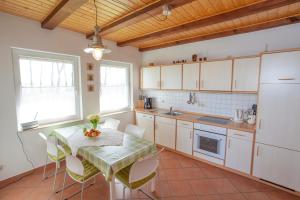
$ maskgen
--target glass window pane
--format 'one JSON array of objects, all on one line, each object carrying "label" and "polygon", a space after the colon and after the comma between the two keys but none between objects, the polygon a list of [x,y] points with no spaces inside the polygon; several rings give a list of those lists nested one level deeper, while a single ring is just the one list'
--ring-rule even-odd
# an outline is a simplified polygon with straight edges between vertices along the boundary
[{"label": "glass window pane", "polygon": [[100,109],[101,113],[104,113],[120,111],[126,109],[130,107],[130,92],[129,67],[111,66],[102,65],[100,69],[101,78],[100,99]]},{"label": "glass window pane", "polygon": [[56,119],[57,118],[61,118],[69,116],[76,115],[75,94],[74,88],[64,88],[66,87],[58,88],[50,88],[47,87],[43,88],[22,88],[22,95],[20,103],[20,109],[19,113],[20,117],[20,123],[34,120],[36,113],[38,113],[37,118],[39,121]]},{"label": "glass window pane", "polygon": [[69,62],[63,62],[55,60],[46,60],[31,58],[21,58],[19,59],[20,77],[21,83],[19,105],[19,111],[18,115],[20,123],[26,122],[34,120],[35,115],[37,114],[37,120],[42,121],[51,121],[77,115],[76,94],[76,89],[74,85],[74,65]]}]

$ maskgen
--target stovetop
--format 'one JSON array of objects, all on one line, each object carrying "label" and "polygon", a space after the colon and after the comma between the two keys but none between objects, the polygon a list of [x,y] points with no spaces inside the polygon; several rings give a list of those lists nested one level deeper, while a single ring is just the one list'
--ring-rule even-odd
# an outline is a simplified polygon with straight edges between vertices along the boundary
[{"label": "stovetop", "polygon": [[212,123],[220,124],[225,125],[229,124],[231,121],[230,119],[226,119],[215,117],[201,117],[197,119],[203,121],[204,121]]}]

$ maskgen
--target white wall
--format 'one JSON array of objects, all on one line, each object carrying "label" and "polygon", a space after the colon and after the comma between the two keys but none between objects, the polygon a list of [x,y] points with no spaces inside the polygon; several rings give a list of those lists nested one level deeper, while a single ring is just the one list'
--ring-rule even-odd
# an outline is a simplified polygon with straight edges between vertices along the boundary
[{"label": "white wall", "polygon": [[244,34],[222,38],[205,41],[198,42],[176,46],[161,49],[145,52],[143,54],[143,64],[147,65],[152,62],[156,64],[167,64],[171,63],[175,60],[179,60],[186,59],[190,61],[193,54],[203,57],[205,56],[209,59],[220,58],[224,58],[228,56],[239,56],[252,55],[257,54],[265,50],[265,45],[267,44],[269,50],[283,49],[288,48],[300,48],[300,24],[295,24],[277,28],[260,31]]},{"label": "white wall", "polygon": [[[30,165],[26,161],[16,134],[17,132],[17,124],[15,100],[14,81],[11,51],[10,47],[16,47],[67,54],[81,56],[81,62],[83,105],[83,112],[84,116],[91,113],[95,113],[99,112],[99,100],[97,92],[87,92],[86,87],[86,79],[85,64],[88,62],[98,63],[91,58],[91,55],[84,54],[83,50],[87,45],[89,41],[86,40],[84,35],[58,28],[52,31],[41,29],[39,23],[26,19],[13,16],[0,12],[0,96],[0,165],[3,165],[3,169],[0,172],[0,180],[2,180],[26,171],[30,169]],[[121,48],[116,46],[115,43],[108,41],[103,41],[112,51],[112,53],[104,56],[104,59],[133,63],[134,71],[134,97],[137,96],[138,87],[139,67],[141,63],[141,55],[136,48],[130,47],[125,47]],[[20,135],[24,141],[25,148],[36,167],[43,164],[45,157],[45,147],[43,143],[36,133],[37,131],[20,132]],[[129,112],[115,117],[125,119],[121,125],[121,129],[128,123],[133,122],[133,113]],[[40,130],[49,133],[54,127]],[[96,81],[99,80],[99,76],[95,76]]]}]

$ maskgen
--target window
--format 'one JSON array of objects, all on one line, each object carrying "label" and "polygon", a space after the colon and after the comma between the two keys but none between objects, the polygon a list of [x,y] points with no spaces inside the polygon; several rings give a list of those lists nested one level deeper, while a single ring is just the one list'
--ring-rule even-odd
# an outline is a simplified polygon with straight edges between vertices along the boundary
[{"label": "window", "polygon": [[13,55],[15,75],[15,79],[17,102],[17,107],[18,123],[29,122],[29,121],[38,120],[40,124],[52,123],[67,120],[80,119],[80,106],[79,83],[79,57],[49,53],[13,48]]},{"label": "window", "polygon": [[102,61],[100,67],[100,113],[104,114],[123,111],[127,111],[131,109],[131,96],[132,91],[131,86],[131,64],[109,61]]}]

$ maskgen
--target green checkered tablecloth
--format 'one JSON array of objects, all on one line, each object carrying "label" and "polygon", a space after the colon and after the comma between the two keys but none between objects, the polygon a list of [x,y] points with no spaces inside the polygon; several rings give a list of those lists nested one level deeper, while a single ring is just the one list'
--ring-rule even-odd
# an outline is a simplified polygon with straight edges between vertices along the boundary
[{"label": "green checkered tablecloth", "polygon": [[[78,150],[78,154],[91,163],[100,170],[104,174],[106,179],[110,181],[113,175],[120,170],[128,166],[136,161],[140,158],[144,157],[148,155],[156,152],[156,147],[154,143],[143,139],[138,138],[134,136],[124,133],[124,138],[122,146],[113,146],[91,147],[83,147]],[[74,126],[56,129],[53,131],[53,135],[63,144],[68,145],[66,138],[71,134],[76,132],[76,130],[80,129],[82,130],[85,125],[77,125]]]}]

